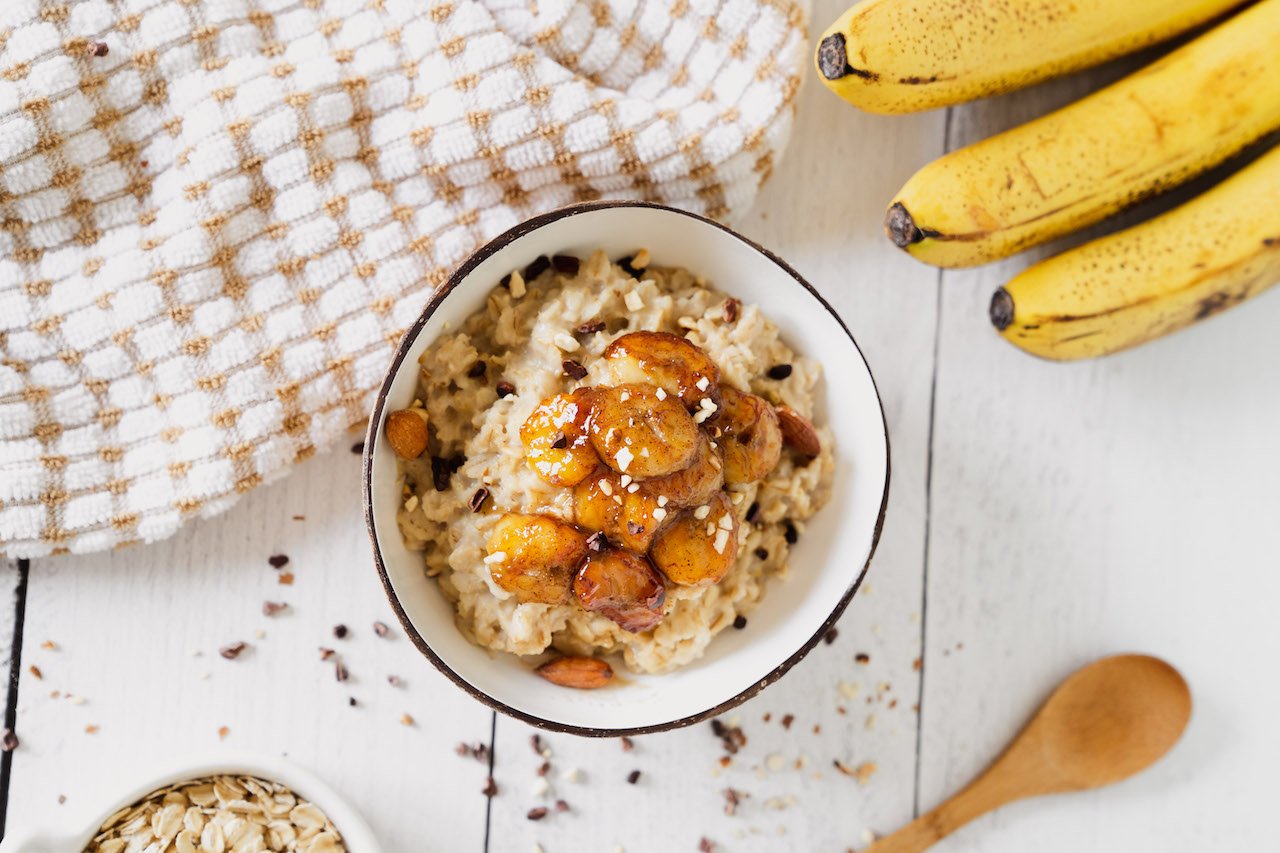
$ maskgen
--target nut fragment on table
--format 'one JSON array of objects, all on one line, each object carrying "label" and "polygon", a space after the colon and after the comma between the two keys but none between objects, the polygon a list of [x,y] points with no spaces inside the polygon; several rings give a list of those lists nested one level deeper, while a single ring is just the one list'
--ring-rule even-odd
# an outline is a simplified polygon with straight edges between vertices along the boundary
[{"label": "nut fragment on table", "polygon": [[612,668],[607,662],[593,658],[576,656],[565,656],[548,661],[537,668],[537,673],[555,685],[580,689],[595,689],[608,684],[613,678]]},{"label": "nut fragment on table", "polygon": [[393,411],[388,415],[385,426],[385,433],[389,444],[398,457],[409,460],[418,458],[426,451],[428,444],[428,414],[425,408],[417,405],[409,408]]},{"label": "nut fragment on table", "polygon": [[137,850],[160,850],[193,853],[198,850],[255,851],[297,851],[301,853],[344,853],[346,848],[337,829],[322,811],[279,783],[244,776],[219,776],[184,781],[155,791],[106,819],[83,853],[120,853]]}]

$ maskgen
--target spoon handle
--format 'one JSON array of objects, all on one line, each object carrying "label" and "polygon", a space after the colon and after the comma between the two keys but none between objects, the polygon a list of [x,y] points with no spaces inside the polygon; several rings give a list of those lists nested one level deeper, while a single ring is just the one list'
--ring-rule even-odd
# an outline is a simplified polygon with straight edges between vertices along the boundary
[{"label": "spoon handle", "polygon": [[1031,725],[997,760],[967,786],[949,799],[896,832],[873,843],[862,853],[920,853],[974,819],[1016,800],[1055,790],[1053,784],[1047,784],[1047,774],[1037,766],[1040,747],[1039,730]]}]

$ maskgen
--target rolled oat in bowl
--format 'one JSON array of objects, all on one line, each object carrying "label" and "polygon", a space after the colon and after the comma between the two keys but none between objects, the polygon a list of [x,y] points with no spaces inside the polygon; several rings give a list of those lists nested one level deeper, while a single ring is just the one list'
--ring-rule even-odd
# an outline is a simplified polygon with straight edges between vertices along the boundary
[{"label": "rolled oat in bowl", "polygon": [[387,418],[387,440],[399,457],[405,492],[396,519],[407,546],[422,553],[425,569],[454,605],[459,630],[479,646],[531,657],[546,653],[618,660],[637,673],[664,673],[699,658],[718,631],[743,623],[773,578],[786,577],[790,548],[829,495],[834,466],[831,430],[812,422],[822,372],[818,364],[793,352],[759,308],[731,298],[688,270],[654,266],[644,251],[612,263],[607,256],[542,258],[495,287],[483,308],[422,353],[416,401]]},{"label": "rolled oat in bowl", "polygon": [[229,853],[259,853],[263,851],[297,851],[301,853],[345,853],[346,848],[337,830],[322,811],[281,784],[252,777],[221,775],[176,783],[157,790],[108,817],[85,849],[85,853],[120,853],[138,851],[193,853],[200,851],[225,851]]}]

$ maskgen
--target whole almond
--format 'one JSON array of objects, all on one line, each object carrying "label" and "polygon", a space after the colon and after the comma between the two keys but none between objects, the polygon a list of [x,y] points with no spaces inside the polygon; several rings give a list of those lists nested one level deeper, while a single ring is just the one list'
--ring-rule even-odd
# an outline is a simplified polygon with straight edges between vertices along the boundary
[{"label": "whole almond", "polygon": [[574,656],[567,656],[554,659],[539,666],[536,671],[541,676],[556,685],[578,689],[595,689],[607,684],[613,679],[613,670],[607,662],[588,657]]},{"label": "whole almond", "polygon": [[389,445],[398,456],[405,459],[417,459],[428,447],[428,415],[425,408],[415,407],[393,411],[388,415],[385,426],[385,432]]},{"label": "whole almond", "polygon": [[793,409],[786,406],[777,406],[776,411],[783,439],[786,445],[801,454],[810,458],[818,456],[821,450],[821,444],[815,428],[811,422]]}]

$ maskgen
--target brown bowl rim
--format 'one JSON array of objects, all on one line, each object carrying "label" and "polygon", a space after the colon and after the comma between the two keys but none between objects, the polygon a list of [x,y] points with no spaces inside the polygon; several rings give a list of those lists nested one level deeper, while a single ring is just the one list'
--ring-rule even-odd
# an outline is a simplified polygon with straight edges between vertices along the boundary
[{"label": "brown bowl rim", "polygon": [[[621,737],[658,733],[691,726],[722,714],[748,701],[788,672],[816,646],[840,618],[864,580],[882,534],[888,502],[891,467],[890,439],[882,397],[869,364],[843,319],[824,297],[786,262],[772,252],[722,223],[688,211],[646,201],[610,200],[574,204],[536,215],[513,227],[476,249],[432,296],[422,313],[401,339],[376,398],[365,436],[362,470],[362,493],[366,526],[370,537],[375,565],[391,607],[410,641],[437,669],[462,690],[491,709],[545,730],[588,737]],[[868,555],[860,572],[810,639],[778,666],[750,686],[710,709],[663,723],[625,728],[599,728],[579,726],[548,720],[511,707],[475,687],[445,663],[426,642],[406,614],[391,583],[381,552],[372,512],[372,466],[374,449],[379,439],[377,424],[381,421],[391,387],[413,343],[444,300],[484,260],[521,237],[548,224],[564,218],[605,209],[626,207],[650,208],[684,216],[712,226],[746,244],[781,268],[828,312],[844,332],[862,360],[875,392],[885,436],[886,471],[884,487]]]}]

